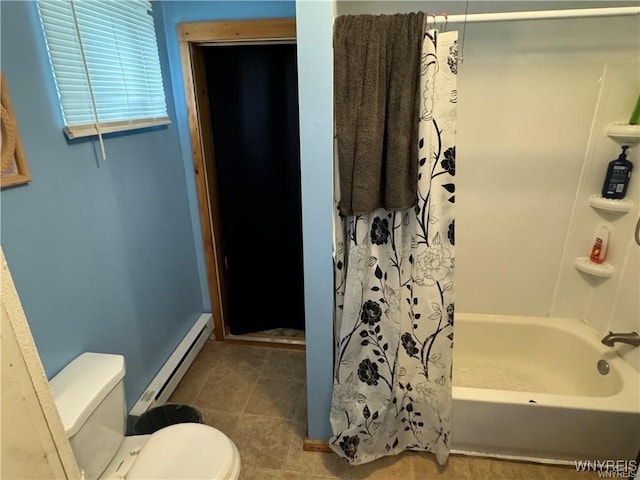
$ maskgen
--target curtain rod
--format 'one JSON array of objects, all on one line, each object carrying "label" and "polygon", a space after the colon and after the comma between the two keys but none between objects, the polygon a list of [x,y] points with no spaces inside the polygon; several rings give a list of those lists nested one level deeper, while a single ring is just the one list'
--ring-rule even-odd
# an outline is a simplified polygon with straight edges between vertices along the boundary
[{"label": "curtain rod", "polygon": [[427,23],[432,22],[434,18],[436,25],[448,23],[467,23],[528,20],[574,18],[625,16],[640,15],[640,7],[612,7],[610,8],[572,9],[566,10],[547,10],[515,12],[495,13],[461,14],[452,15],[440,14],[427,14]]}]

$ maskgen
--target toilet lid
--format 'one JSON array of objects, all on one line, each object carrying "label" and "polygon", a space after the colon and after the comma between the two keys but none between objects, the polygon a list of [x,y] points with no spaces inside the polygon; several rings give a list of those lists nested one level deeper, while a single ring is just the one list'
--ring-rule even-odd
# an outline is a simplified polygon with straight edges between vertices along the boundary
[{"label": "toilet lid", "polygon": [[235,463],[239,461],[237,451],[232,441],[221,432],[211,427],[202,424],[192,423],[181,423],[164,428],[152,434],[138,455],[138,457],[126,476],[127,480],[135,480],[216,479],[224,479],[229,477],[234,468]]}]

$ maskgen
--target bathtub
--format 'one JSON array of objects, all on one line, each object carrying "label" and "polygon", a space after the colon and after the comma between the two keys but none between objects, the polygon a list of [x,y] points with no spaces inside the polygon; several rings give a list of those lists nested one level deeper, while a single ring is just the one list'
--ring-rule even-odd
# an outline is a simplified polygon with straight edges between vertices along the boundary
[{"label": "bathtub", "polygon": [[[640,375],[616,353],[615,349],[602,345],[597,333],[579,319],[512,317],[456,313],[453,370],[452,450],[457,453],[524,459],[543,462],[572,464],[576,460],[635,460],[640,446]],[[597,362],[604,358],[611,368],[607,376],[598,373]]]}]

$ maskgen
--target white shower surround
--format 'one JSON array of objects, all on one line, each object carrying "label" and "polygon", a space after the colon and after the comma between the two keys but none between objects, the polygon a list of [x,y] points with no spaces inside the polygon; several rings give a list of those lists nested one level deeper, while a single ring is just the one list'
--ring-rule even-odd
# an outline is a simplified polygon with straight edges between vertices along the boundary
[{"label": "white shower surround", "polygon": [[[635,458],[640,440],[640,380],[636,371],[618,355],[616,349],[601,345],[598,333],[579,319],[520,317],[456,313],[456,341],[454,347],[452,452],[516,458],[542,462],[572,464],[576,460],[614,459],[627,460]],[[597,361],[605,358],[611,369],[606,376],[597,371]]]},{"label": "white shower surround", "polygon": [[[615,302],[618,275],[603,284],[588,302],[591,287],[572,264],[576,257],[588,255],[596,226],[604,219],[585,202],[590,195],[600,191],[608,162],[619,154],[619,146],[604,134],[608,123],[627,120],[637,97],[639,40],[636,17],[611,17],[467,24],[465,33],[464,62],[460,67],[458,95],[457,155],[460,161],[456,177],[456,308],[460,311],[491,314],[585,318],[601,333],[640,328],[639,317],[611,316],[615,303],[626,303],[624,291]],[[423,10],[434,13],[464,14],[466,2],[364,1],[338,1],[338,14],[389,14]],[[560,3],[516,0],[497,2],[469,2],[469,13],[498,12],[558,8]],[[615,220],[609,261],[621,272],[626,241],[631,239],[631,226],[626,225],[638,216],[638,209]],[[621,1],[578,1],[561,8],[586,8],[622,6]],[[639,182],[632,178],[628,197],[637,205],[640,199]],[[630,150],[637,168],[639,147]],[[639,357],[632,354],[631,363],[640,370]],[[462,26],[449,24],[448,30],[458,29],[462,37]],[[635,287],[621,285],[637,295],[637,282]]]}]

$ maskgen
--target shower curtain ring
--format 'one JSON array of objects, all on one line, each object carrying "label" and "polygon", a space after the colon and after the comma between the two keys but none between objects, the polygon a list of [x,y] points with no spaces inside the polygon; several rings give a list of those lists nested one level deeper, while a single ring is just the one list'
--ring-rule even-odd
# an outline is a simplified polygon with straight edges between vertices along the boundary
[{"label": "shower curtain ring", "polygon": [[431,16],[432,16],[433,24],[433,29],[435,29],[437,25],[436,18],[436,14],[432,13]]},{"label": "shower curtain ring", "polygon": [[446,13],[442,13],[441,16],[443,16],[445,20],[445,23],[441,32],[445,32],[447,31],[448,21],[448,14]]}]

